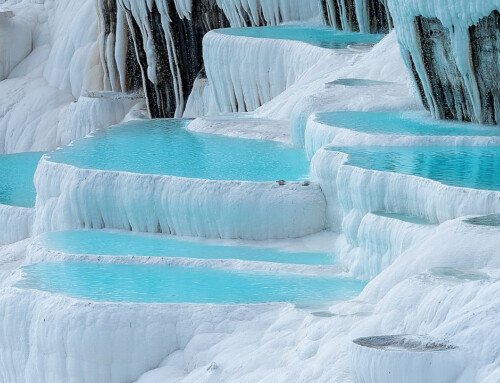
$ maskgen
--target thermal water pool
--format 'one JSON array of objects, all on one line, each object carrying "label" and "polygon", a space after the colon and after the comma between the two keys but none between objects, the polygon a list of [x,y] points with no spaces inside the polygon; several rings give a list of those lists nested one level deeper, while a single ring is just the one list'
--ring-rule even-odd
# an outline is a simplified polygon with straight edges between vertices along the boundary
[{"label": "thermal water pool", "polygon": [[213,269],[141,264],[142,265],[61,262],[59,263],[41,263],[22,267],[23,279],[17,283],[16,287],[35,289],[68,295],[77,298],[116,302],[170,303],[249,303],[270,302],[319,303],[343,300],[355,297],[363,288],[365,284],[357,280],[334,277],[300,276],[284,274],[256,273],[229,271]]},{"label": "thermal water pool", "polygon": [[92,230],[73,230],[48,233],[43,234],[40,239],[45,246],[51,249],[73,254],[106,255],[128,255],[158,257],[179,257],[203,259],[237,259],[249,261],[259,261],[294,264],[317,265],[330,265],[336,263],[336,256],[332,253],[326,253],[286,252],[268,248],[244,246],[226,246],[203,242],[188,241],[160,235],[131,233],[127,232]]},{"label": "thermal water pool", "polygon": [[157,120],[136,121],[98,131],[91,137],[76,141],[73,145],[48,154],[51,161],[58,162],[89,169],[124,171],[143,174],[153,174],[217,180],[264,181],[288,180],[293,181],[307,179],[309,172],[309,163],[303,150],[272,141],[257,140],[234,138],[210,134],[191,132],[185,129],[190,120],[161,119]]},{"label": "thermal water pool", "polygon": [[43,153],[35,152],[12,154],[0,155],[0,204],[24,207],[34,207],[36,196],[36,191],[33,182],[33,177],[39,161]]},{"label": "thermal water pool", "polygon": [[426,219],[421,217],[411,216],[403,214],[390,212],[380,211],[374,211],[376,212],[372,212],[372,214],[383,217],[394,219],[405,222],[414,224],[425,225],[433,225],[430,221]]},{"label": "thermal water pool", "polygon": [[412,175],[426,178],[452,186],[486,190],[500,191],[500,147],[455,146],[400,147],[361,146],[357,147],[328,147],[327,150],[345,153],[349,155],[346,165],[350,165],[364,169]]},{"label": "thermal water pool", "polygon": [[283,25],[281,26],[251,27],[247,28],[228,28],[215,30],[216,32],[228,35],[269,39],[275,39],[299,41],[323,48],[334,49],[341,49],[345,48],[349,45],[365,43],[377,43],[385,36],[381,34],[364,34],[356,32],[348,32],[340,31],[330,27],[320,26]]},{"label": "thermal water pool", "polygon": [[377,134],[392,134],[426,136],[500,136],[500,129],[497,127],[466,123],[455,122],[433,119],[427,112],[371,112],[349,111],[339,111],[337,112],[330,112],[318,113],[316,116],[316,121],[324,124],[366,133]]}]

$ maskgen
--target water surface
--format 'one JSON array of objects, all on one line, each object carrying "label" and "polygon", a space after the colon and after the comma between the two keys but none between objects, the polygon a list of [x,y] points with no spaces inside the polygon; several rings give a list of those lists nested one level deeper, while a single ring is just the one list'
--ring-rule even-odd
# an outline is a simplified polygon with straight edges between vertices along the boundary
[{"label": "water surface", "polygon": [[33,179],[38,163],[43,153],[35,152],[0,155],[0,204],[10,205],[24,207],[33,207],[36,199],[36,192]]},{"label": "water surface", "polygon": [[340,31],[330,27],[320,26],[283,25],[281,26],[251,27],[249,28],[232,28],[218,29],[216,32],[234,36],[241,36],[257,38],[278,39],[299,41],[323,48],[334,49],[343,49],[352,44],[371,43],[377,43],[386,35],[378,34],[364,34],[357,32],[348,32]]},{"label": "water surface", "polygon": [[287,180],[291,181],[307,179],[309,172],[309,163],[303,150],[272,141],[234,138],[219,135],[191,132],[185,129],[190,120],[160,119],[154,120],[136,121],[100,130],[91,137],[75,141],[74,145],[56,151],[50,154],[51,160],[89,169],[125,171],[134,173],[168,175],[195,178],[219,180],[263,181]]},{"label": "water surface", "polygon": [[68,295],[73,297],[101,301],[119,302],[166,303],[248,303],[271,302],[318,303],[349,299],[357,296],[365,284],[357,280],[329,277],[319,277],[242,272],[203,268],[176,267],[159,265],[141,265],[61,262],[57,263],[40,263],[23,267],[24,279],[17,284],[18,287],[36,289]]},{"label": "water surface", "polygon": [[447,185],[477,189],[500,191],[500,147],[458,146],[402,147],[359,146],[361,147],[327,147],[328,150],[343,152],[349,154],[347,164],[366,169],[412,175],[431,179]]},{"label": "water surface", "polygon": [[42,235],[41,240],[44,245],[51,249],[73,254],[108,255],[126,255],[160,257],[180,257],[202,259],[239,259],[243,260],[312,265],[330,265],[336,263],[337,259],[333,253],[311,253],[303,252],[291,253],[263,247],[237,246],[216,245],[205,241],[201,242],[182,240],[168,236],[156,234],[143,234],[113,231],[91,230],[76,230],[47,233]]},{"label": "water surface", "polygon": [[337,112],[329,112],[319,113],[315,116],[317,121],[325,124],[367,133],[376,134],[394,134],[424,136],[500,136],[500,128],[495,126],[489,126],[476,124],[438,120],[431,118],[429,114],[425,112],[371,112],[349,111],[339,111]]}]

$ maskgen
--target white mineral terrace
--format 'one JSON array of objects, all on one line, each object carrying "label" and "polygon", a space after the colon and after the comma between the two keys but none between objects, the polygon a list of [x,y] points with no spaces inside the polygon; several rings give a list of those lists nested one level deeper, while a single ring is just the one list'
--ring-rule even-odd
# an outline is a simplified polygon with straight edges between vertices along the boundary
[{"label": "white mineral terrace", "polygon": [[[348,33],[347,12],[354,12],[362,33],[368,32],[372,22],[367,0],[217,0],[198,3],[215,9],[232,29],[208,32],[203,39],[204,72],[199,73],[191,93],[186,95],[179,74],[185,63],[173,54],[164,62],[157,61],[158,50],[174,51],[170,16],[179,15],[185,28],[193,28],[193,0],[64,0],[0,0],[0,153],[40,152],[31,205],[14,202],[18,168],[0,180],[0,383],[57,382],[125,383],[194,382],[488,383],[500,382],[500,169],[500,127],[432,120],[439,99],[426,112],[416,89],[407,52],[414,53],[416,72],[425,73],[414,26],[414,17],[438,18],[450,32],[453,55],[473,101],[479,99],[468,53],[468,28],[500,7],[499,0],[380,0],[386,14],[391,14],[395,30],[384,37],[359,35],[355,43],[317,47],[317,36]],[[175,77],[172,95],[187,119],[149,119],[144,78],[131,79],[127,52],[137,52],[127,29],[134,23],[145,55],[142,69],[156,87],[158,65]],[[233,29],[251,25],[284,28],[281,37],[259,36],[262,29]],[[152,22],[160,22],[167,47],[156,40]],[[118,92],[132,79],[140,89],[129,94]],[[301,28],[315,37],[310,41],[295,34]],[[106,30],[102,19],[116,26],[116,35]],[[430,82],[423,82],[424,93],[431,94]],[[332,13],[339,7],[341,26]],[[326,21],[343,32],[324,26]]]},{"label": "white mineral terrace", "polygon": [[306,186],[301,182],[287,182],[284,186],[274,182],[219,181],[170,176],[144,175],[131,173],[81,169],[68,165],[51,162],[44,158],[40,163],[34,179],[38,194],[35,233],[78,228],[111,228],[149,232],[162,232],[180,235],[219,238],[267,239],[297,237],[324,230],[326,205],[324,196],[317,184],[312,183]]}]

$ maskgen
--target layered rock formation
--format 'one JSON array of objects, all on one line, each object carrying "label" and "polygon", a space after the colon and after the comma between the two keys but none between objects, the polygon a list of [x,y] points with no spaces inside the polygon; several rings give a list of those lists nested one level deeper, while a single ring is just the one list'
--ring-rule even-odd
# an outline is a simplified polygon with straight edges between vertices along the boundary
[{"label": "layered rock formation", "polygon": [[127,26],[127,21],[125,13],[122,8],[117,6],[116,0],[97,0],[97,10],[99,21],[99,45],[101,61],[103,73],[103,86],[104,90],[110,90],[118,92],[133,92],[142,88],[142,79],[139,66],[137,64],[137,58],[134,45],[131,34]]},{"label": "layered rock formation", "polygon": [[119,6],[124,12],[126,16],[130,33],[135,49],[137,60],[142,74],[143,86],[151,118],[166,117],[180,117],[196,77],[203,67],[202,52],[202,38],[210,29],[228,27],[229,23],[222,11],[212,0],[195,1],[190,4],[179,5],[175,0],[147,2],[128,0],[119,0]]},{"label": "layered rock formation", "polygon": [[498,80],[500,73],[500,2],[496,0],[487,0],[480,2],[453,1],[449,0],[436,3],[427,0],[407,1],[391,0],[389,4],[394,20],[404,59],[414,78],[415,83],[421,95],[424,105],[436,118],[451,119],[491,124],[498,124],[500,120],[500,84]]},{"label": "layered rock formation", "polygon": [[363,33],[387,33],[393,28],[392,19],[387,4],[387,0],[321,0],[324,18],[328,24],[338,29],[349,31],[359,31]]},{"label": "layered rock formation", "polygon": [[313,19],[320,19],[321,12],[320,5],[320,0],[214,0],[224,12],[233,27],[273,25],[278,25],[284,22],[297,21],[305,21]]},{"label": "layered rock formation", "polygon": [[165,117],[181,117],[196,77],[203,75],[202,39],[207,32],[213,29],[235,26],[253,26],[276,25],[282,22],[304,20],[314,18],[320,19],[319,2],[294,0],[290,2],[276,0],[261,2],[261,0],[242,1],[238,0],[201,0],[197,1],[157,0],[150,1],[140,0],[98,0],[98,9],[100,24],[100,54],[103,68],[105,89],[116,91],[137,91],[140,87],[144,91],[150,116],[154,118]]}]

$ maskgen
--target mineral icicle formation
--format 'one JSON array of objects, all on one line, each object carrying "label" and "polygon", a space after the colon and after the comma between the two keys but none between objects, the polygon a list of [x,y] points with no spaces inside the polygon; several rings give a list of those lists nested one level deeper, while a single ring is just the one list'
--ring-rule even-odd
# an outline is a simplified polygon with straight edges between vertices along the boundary
[{"label": "mineral icicle formation", "polygon": [[387,33],[392,29],[393,25],[390,13],[387,4],[387,0],[321,0],[322,9],[325,21],[330,25],[337,29],[349,31],[359,31],[363,33]]},{"label": "mineral icicle formation", "polygon": [[203,74],[202,39],[207,32],[213,29],[235,26],[253,26],[276,25],[284,22],[305,20],[320,16],[319,2],[313,1],[303,1],[295,0],[287,2],[276,0],[271,1],[209,0],[186,1],[166,0],[98,0],[98,10],[100,21],[100,49],[105,88],[117,91],[137,90],[141,78],[149,113],[152,118],[181,117],[196,77]]},{"label": "mineral icicle formation", "polygon": [[303,1],[293,0],[286,2],[278,0],[267,1],[255,0],[248,1],[236,0],[189,0],[181,2],[174,0],[98,0],[98,10],[100,22],[100,53],[104,75],[104,88],[116,91],[137,91],[141,84],[145,95],[149,113],[152,118],[169,117],[181,117],[196,77],[203,73],[202,41],[204,34],[213,29],[228,27],[278,25],[284,22],[321,19],[321,11],[327,24],[346,31],[360,31],[366,33],[386,33],[392,28],[392,22],[385,0],[340,0]]},{"label": "mineral icicle formation", "polygon": [[406,0],[401,1],[390,0],[389,4],[394,20],[404,59],[413,76],[425,107],[430,110],[434,117],[444,119],[454,119],[489,124],[498,124],[500,120],[500,42],[500,0],[491,0],[478,2],[460,1],[449,1],[432,2],[421,0],[414,1]]},{"label": "mineral icicle formation", "polygon": [[194,2],[156,1],[151,2],[128,0],[118,0],[118,5],[125,13],[129,30],[142,76],[143,88],[151,118],[170,117],[180,117],[196,77],[203,67],[202,54],[202,37],[211,29],[229,26],[229,22],[220,8],[212,0],[203,0]]}]

